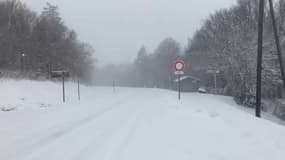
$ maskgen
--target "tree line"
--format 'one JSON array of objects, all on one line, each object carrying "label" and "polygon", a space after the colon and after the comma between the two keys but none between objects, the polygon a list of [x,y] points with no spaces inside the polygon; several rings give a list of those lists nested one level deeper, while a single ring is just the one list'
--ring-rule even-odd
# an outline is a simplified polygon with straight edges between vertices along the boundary
[{"label": "tree line", "polygon": [[17,0],[0,1],[0,70],[8,74],[15,73],[19,76],[37,77],[37,76],[49,76],[51,70],[61,70],[63,69],[69,71],[72,77],[78,77],[86,82],[91,81],[91,75],[94,70],[95,59],[91,56],[94,51],[91,46],[78,40],[76,32],[65,25],[61,17],[57,6],[47,3],[40,14],[38,14],[30,9],[23,3]]},{"label": "tree line", "polygon": [[[136,60],[132,63],[119,66],[115,65],[109,65],[102,69],[102,73],[110,73],[107,75],[98,73],[97,80],[104,79],[102,84],[110,84],[115,81],[119,85],[127,86],[148,87],[171,88],[175,76],[173,73],[173,62],[178,58],[183,59],[187,65],[186,74],[200,78],[203,82],[204,86],[211,92],[235,97],[236,101],[241,104],[250,105],[251,101],[255,96],[257,44],[257,34],[258,8],[259,0],[238,0],[236,4],[229,8],[216,11],[207,18],[189,41],[185,49],[181,49],[180,44],[171,38],[164,39],[153,52],[147,52],[144,46],[139,50]],[[275,49],[273,33],[268,3],[265,10],[264,39],[265,42],[263,48],[264,51],[262,89],[264,98],[277,98],[281,97],[283,93],[280,69],[278,62],[276,49]],[[281,46],[285,46],[285,0],[277,0],[274,4],[280,39],[281,39]],[[217,84],[214,84],[214,75],[217,79]]]},{"label": "tree line", "polygon": [[[188,61],[191,68],[198,68],[198,71],[205,73],[210,70],[219,71],[219,75],[223,77],[220,87],[224,89],[223,94],[234,96],[237,101],[242,104],[249,104],[251,98],[255,96],[256,84],[257,31],[258,17],[258,0],[238,0],[236,5],[228,9],[225,9],[218,11],[210,16],[199,30],[195,34],[191,41],[185,56]],[[278,98],[282,97],[282,87],[281,74],[274,41],[272,25],[268,3],[265,10],[264,37],[265,42],[263,48],[264,52],[262,81],[263,85],[262,92],[264,98]],[[275,12],[278,25],[279,34],[283,47],[285,44],[285,34],[284,30],[285,24],[285,0],[280,0],[275,2]],[[202,61],[203,65],[195,65],[196,58]],[[209,87],[213,87],[213,84],[209,83]]]},{"label": "tree line", "polygon": [[[122,86],[145,87],[154,87],[172,89],[175,77],[173,66],[174,61],[179,58],[184,60],[187,66],[186,74],[197,77],[202,80],[204,85],[210,92],[233,96],[240,104],[247,104],[255,94],[257,37],[258,6],[259,0],[238,0],[236,4],[230,8],[219,10],[209,16],[189,41],[186,47],[182,48],[180,44],[171,37],[163,40],[154,51],[148,51],[143,45],[138,51],[137,56],[133,63],[118,65],[108,65],[101,69],[94,70],[95,59],[91,56],[94,51],[90,45],[80,42],[77,37],[76,32],[68,28],[64,23],[59,14],[58,7],[47,3],[42,12],[38,14],[30,10],[26,5],[16,0],[0,1],[0,71],[15,71],[27,73],[47,74],[50,70],[63,69],[70,71],[71,75],[90,82],[93,77],[95,84],[108,85],[114,84]],[[277,98],[282,96],[282,86],[281,75],[274,43],[273,34],[268,6],[266,4],[264,41],[263,90],[263,97],[268,98]],[[275,2],[275,9],[279,33],[281,41],[281,46],[285,46],[285,0],[279,0]],[[216,85],[213,80],[213,76],[218,77]],[[95,79],[93,76],[95,72]]]}]

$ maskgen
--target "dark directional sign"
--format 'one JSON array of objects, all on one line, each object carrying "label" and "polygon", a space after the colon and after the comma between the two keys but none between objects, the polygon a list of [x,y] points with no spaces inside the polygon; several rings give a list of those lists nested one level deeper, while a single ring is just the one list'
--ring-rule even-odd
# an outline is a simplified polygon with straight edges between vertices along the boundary
[{"label": "dark directional sign", "polygon": [[57,70],[59,71],[52,71],[51,74],[52,79],[53,78],[67,77],[71,76],[70,75],[68,71],[61,70]]},{"label": "dark directional sign", "polygon": [[62,95],[63,101],[64,103],[65,101],[65,83],[64,83],[65,81],[65,77],[69,77],[70,75],[68,71],[60,70],[56,71],[52,71],[51,73],[51,77],[54,78],[62,78],[62,89],[63,97]]}]

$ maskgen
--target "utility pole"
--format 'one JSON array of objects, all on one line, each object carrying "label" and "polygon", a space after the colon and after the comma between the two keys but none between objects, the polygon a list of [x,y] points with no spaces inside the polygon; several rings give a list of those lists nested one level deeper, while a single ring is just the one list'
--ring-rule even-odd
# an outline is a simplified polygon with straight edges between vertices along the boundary
[{"label": "utility pole", "polygon": [[261,117],[261,92],[262,74],[262,59],[263,41],[263,29],[264,11],[264,0],[260,0],[259,3],[259,11],[258,28],[258,36],[257,61],[257,71],[256,88],[256,117]]},{"label": "utility pole", "polygon": [[281,74],[283,82],[283,86],[285,90],[285,75],[283,62],[281,50],[279,37],[278,36],[278,29],[277,31],[275,16],[273,4],[272,0],[269,0],[270,11],[272,22],[273,27],[274,35],[276,46],[278,56],[280,67]]},{"label": "utility pole", "polygon": [[[261,88],[262,82],[262,58],[263,38],[263,30],[264,10],[264,0],[260,0],[259,3],[259,11],[258,30],[258,47],[257,66],[257,72],[256,91],[256,117],[261,117],[261,92],[262,86]],[[275,41],[277,52],[280,68],[283,84],[284,90],[285,88],[285,74],[283,61],[281,51],[280,41],[278,36],[278,32],[276,24],[275,14],[274,11],[273,2],[272,0],[268,0],[269,2],[270,12]]]}]

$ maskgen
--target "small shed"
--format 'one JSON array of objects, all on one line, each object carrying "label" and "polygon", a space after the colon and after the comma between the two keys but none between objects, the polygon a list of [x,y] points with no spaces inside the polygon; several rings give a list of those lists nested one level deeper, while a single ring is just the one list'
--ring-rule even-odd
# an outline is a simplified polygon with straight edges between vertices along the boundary
[{"label": "small shed", "polygon": [[[196,77],[188,75],[184,75],[180,77],[180,81],[181,89],[182,92],[197,92],[199,88],[203,86],[200,79]],[[178,90],[178,85],[179,79],[177,78],[174,80],[175,84],[175,90]]]}]

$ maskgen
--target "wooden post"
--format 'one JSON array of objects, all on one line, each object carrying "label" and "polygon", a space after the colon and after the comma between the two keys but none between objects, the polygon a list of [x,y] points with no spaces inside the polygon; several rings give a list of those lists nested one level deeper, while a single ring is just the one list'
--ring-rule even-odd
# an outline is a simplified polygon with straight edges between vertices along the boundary
[{"label": "wooden post", "polygon": [[65,83],[64,80],[65,82],[65,77],[63,71],[62,73],[62,80],[63,94],[63,103],[65,103]]},{"label": "wooden post", "polygon": [[80,102],[80,82],[78,78],[78,99]]},{"label": "wooden post", "polygon": [[256,117],[261,117],[261,92],[262,74],[262,59],[263,41],[263,29],[264,11],[264,0],[260,0],[259,3],[259,12],[258,29],[258,45],[257,62],[257,67],[256,92]]}]

